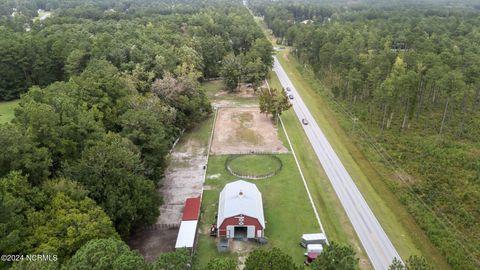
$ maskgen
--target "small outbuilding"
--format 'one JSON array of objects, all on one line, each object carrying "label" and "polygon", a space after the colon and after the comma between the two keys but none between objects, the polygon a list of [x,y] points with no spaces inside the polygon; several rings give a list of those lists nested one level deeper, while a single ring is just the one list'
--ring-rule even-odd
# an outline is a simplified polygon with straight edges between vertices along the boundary
[{"label": "small outbuilding", "polygon": [[325,245],[327,240],[325,234],[321,233],[312,233],[310,234],[303,234],[301,238],[300,245],[306,248],[308,244],[320,244]]},{"label": "small outbuilding", "polygon": [[260,238],[264,237],[265,223],[263,208],[262,196],[255,184],[247,182],[243,180],[239,180],[227,184],[221,192],[219,198],[217,224],[218,232],[217,237],[236,238]]},{"label": "small outbuilding", "polygon": [[201,201],[199,196],[194,198],[187,198],[185,202],[184,209],[175,247],[177,249],[182,248],[193,249],[195,242],[198,222],[200,211],[200,207]]}]

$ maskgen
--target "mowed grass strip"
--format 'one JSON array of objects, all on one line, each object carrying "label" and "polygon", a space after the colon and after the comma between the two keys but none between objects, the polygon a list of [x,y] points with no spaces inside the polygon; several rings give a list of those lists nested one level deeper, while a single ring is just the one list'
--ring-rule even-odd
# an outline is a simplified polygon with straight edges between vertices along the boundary
[{"label": "mowed grass strip", "polygon": [[382,177],[367,159],[340,125],[338,121],[347,119],[338,119],[329,103],[317,93],[322,87],[317,81],[309,80],[298,71],[303,67],[294,56],[288,55],[288,51],[278,52],[278,59],[298,91],[319,125],[362,194],[402,258],[407,259],[411,254],[423,255],[439,269],[450,269],[448,264],[405,208],[391,191]]},{"label": "mowed grass strip", "polygon": [[13,100],[15,101],[10,101],[0,102],[0,124],[10,122],[10,120],[12,120],[14,116],[14,109],[18,106],[19,102],[19,100]]},{"label": "mowed grass strip", "polygon": [[[266,227],[265,233],[269,242],[265,247],[278,247],[293,257],[296,263],[301,264],[304,260],[303,254],[306,250],[298,246],[301,234],[319,232],[320,230],[307,196],[293,158],[291,154],[277,155],[283,164],[283,168],[276,176],[263,180],[247,180],[250,182],[255,183],[262,193]],[[206,189],[203,194],[202,203],[202,209],[196,257],[199,266],[204,267],[211,258],[221,256],[237,256],[229,253],[223,254],[217,252],[214,238],[208,235],[210,226],[215,220],[214,218],[218,208],[218,201],[219,195],[225,184],[239,179],[229,174],[225,169],[225,162],[228,156],[210,156],[207,174]]]},{"label": "mowed grass strip", "polygon": [[[371,265],[367,256],[342,206],[311,145],[293,109],[290,109],[282,114],[282,119],[285,126],[306,181],[318,211],[329,241],[334,241],[339,243],[352,245],[360,261],[359,265],[361,269],[371,269]],[[271,72],[269,80],[270,87],[274,88],[281,89],[281,85],[275,73]],[[279,129],[282,129],[280,125]]]}]

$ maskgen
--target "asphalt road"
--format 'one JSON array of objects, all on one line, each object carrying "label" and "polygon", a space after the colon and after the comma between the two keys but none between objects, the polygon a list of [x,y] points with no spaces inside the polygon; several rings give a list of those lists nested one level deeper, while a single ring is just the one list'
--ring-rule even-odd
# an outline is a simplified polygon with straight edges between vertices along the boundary
[{"label": "asphalt road", "polygon": [[311,114],[276,57],[275,58],[273,69],[277,75],[282,85],[286,90],[288,86],[292,91],[287,91],[287,95],[293,95],[295,99],[289,100],[292,102],[294,110],[300,122],[305,118],[310,123],[307,125],[302,125],[310,142],[328,177],[348,216],[374,268],[382,270],[387,269],[395,257],[400,259],[399,255],[355,184],[320,128]]}]

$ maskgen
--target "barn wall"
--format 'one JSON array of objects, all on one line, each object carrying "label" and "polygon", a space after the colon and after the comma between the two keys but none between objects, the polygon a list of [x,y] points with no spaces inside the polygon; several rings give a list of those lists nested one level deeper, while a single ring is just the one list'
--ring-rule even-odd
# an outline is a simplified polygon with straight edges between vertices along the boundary
[{"label": "barn wall", "polygon": [[218,229],[218,232],[219,236],[226,236],[226,230],[227,226],[231,225],[232,226],[246,226],[251,225],[255,226],[255,232],[258,230],[263,230],[263,228],[257,219],[249,216],[243,215],[244,219],[244,223],[243,225],[239,225],[239,221],[238,217],[242,216],[238,214],[238,216],[226,218],[223,222]]}]

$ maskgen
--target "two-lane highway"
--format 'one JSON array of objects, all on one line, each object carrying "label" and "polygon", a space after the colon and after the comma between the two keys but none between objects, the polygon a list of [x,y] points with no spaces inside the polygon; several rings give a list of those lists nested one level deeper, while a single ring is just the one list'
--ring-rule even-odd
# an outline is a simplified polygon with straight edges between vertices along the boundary
[{"label": "two-lane highway", "polygon": [[[304,129],[306,134],[334,189],[368,256],[374,268],[381,270],[386,270],[389,266],[395,257],[400,259],[399,255],[371,210],[349,174],[335,152],[300,96],[276,57],[275,58],[273,69],[277,75],[284,89],[291,89],[286,93],[294,97],[291,101],[295,112]],[[308,125],[302,124],[302,118],[308,121]]]}]

